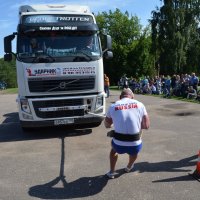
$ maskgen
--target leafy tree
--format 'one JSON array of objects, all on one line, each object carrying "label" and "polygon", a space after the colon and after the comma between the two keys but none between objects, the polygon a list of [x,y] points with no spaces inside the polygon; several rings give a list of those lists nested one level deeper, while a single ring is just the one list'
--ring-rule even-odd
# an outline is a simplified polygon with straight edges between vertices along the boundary
[{"label": "leafy tree", "polygon": [[156,11],[152,12],[153,16],[151,21],[152,31],[152,51],[154,55],[155,60],[159,61],[161,68],[161,73],[166,74],[180,73],[189,72],[198,68],[191,67],[193,66],[198,66],[200,60],[189,57],[193,54],[195,58],[199,58],[199,51],[193,50],[196,49],[196,45],[200,46],[199,45],[197,36],[198,24],[197,20],[199,15],[200,0],[164,0],[163,5],[159,10],[157,7]]},{"label": "leafy tree", "polygon": [[17,87],[16,74],[15,62],[14,60],[11,62],[6,62],[2,59],[0,59],[0,81],[5,81],[7,83],[7,87]]},{"label": "leafy tree", "polygon": [[[146,68],[152,67],[152,57],[148,56],[149,54],[148,50],[150,43],[150,38],[148,39],[145,38],[146,34],[142,34],[142,27],[137,16],[130,16],[128,12],[122,13],[118,8],[114,12],[110,11],[108,13],[104,12],[100,13],[96,16],[98,26],[100,27],[100,30],[104,30],[105,33],[111,35],[113,42],[113,50],[114,58],[110,61],[105,61],[105,72],[111,76],[111,81],[116,83],[123,74],[127,74],[129,76],[137,76],[148,73],[149,69]],[[147,60],[151,58],[151,61]]]},{"label": "leafy tree", "polygon": [[156,72],[155,72],[153,56],[151,53],[151,48],[152,44],[150,34],[151,33],[149,27],[147,27],[143,32],[143,33],[139,39],[134,44],[133,42],[133,46],[131,49],[128,56],[129,65],[134,71],[133,76],[135,76],[136,77],[145,75],[146,76],[151,76],[155,75]]}]

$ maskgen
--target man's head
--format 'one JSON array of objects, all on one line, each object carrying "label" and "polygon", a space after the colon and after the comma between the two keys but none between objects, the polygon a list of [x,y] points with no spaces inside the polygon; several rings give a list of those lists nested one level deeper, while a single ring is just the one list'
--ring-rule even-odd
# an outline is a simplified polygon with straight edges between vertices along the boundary
[{"label": "man's head", "polygon": [[88,48],[92,48],[93,41],[93,37],[91,36],[87,36],[85,39],[86,44],[85,44]]},{"label": "man's head", "polygon": [[125,98],[129,98],[133,99],[134,97],[134,95],[131,89],[130,88],[126,88],[122,90],[120,97],[120,99]]},{"label": "man's head", "polygon": [[193,90],[193,86],[189,86],[189,90]]},{"label": "man's head", "polygon": [[38,42],[37,44],[37,39],[36,38],[32,38],[30,42],[31,47],[33,48],[37,48]]}]

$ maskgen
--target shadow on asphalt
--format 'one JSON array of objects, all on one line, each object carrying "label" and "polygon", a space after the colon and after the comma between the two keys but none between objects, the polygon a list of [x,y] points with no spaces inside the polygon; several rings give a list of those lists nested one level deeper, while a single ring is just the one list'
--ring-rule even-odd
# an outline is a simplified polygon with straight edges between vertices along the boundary
[{"label": "shadow on asphalt", "polygon": [[[108,179],[103,175],[101,175],[93,177],[83,177],[76,180],[72,182],[67,182],[64,171],[65,155],[65,138],[61,136],[61,154],[60,171],[59,176],[47,183],[31,187],[28,192],[29,195],[35,197],[42,199],[68,199],[86,197],[94,195],[102,191],[103,189],[106,185],[108,181]],[[57,184],[61,184],[63,186],[57,186]]]},{"label": "shadow on asphalt", "polygon": [[92,133],[92,129],[82,126],[75,126],[77,127],[72,126],[64,127],[66,126],[60,127],[56,127],[44,128],[34,129],[30,131],[23,131],[20,124],[18,115],[17,111],[13,113],[9,113],[4,115],[5,119],[0,126],[0,142],[7,142],[18,141],[31,140],[44,139],[55,138],[70,137],[86,135]]},{"label": "shadow on asphalt", "polygon": [[193,177],[188,174],[188,175],[181,176],[177,177],[175,177],[164,179],[152,181],[153,183],[166,182],[171,182],[186,181],[194,181],[195,179]]},{"label": "shadow on asphalt", "polygon": [[[29,189],[29,195],[35,197],[42,199],[68,199],[88,197],[96,194],[102,191],[106,185],[109,180],[103,175],[92,177],[83,177],[76,180],[68,183],[65,178],[64,171],[64,138],[61,138],[62,143],[61,154],[60,175],[53,180],[47,183],[39,185],[34,186]],[[144,162],[136,163],[133,173],[137,170],[139,173],[154,172],[187,172],[191,170],[181,169],[189,166],[194,166],[196,162],[197,155],[195,155],[176,161],[167,161],[154,163]],[[164,182],[189,181],[194,181],[194,177],[187,175],[152,181],[153,183]],[[118,178],[124,173],[124,169],[120,169],[116,171],[119,174],[115,177]],[[63,183],[61,187],[56,186],[59,182]]]},{"label": "shadow on asphalt", "polygon": [[189,177],[188,172],[191,172],[191,170],[184,169],[184,167],[192,167],[196,165],[197,155],[195,155],[176,161],[166,161],[154,163],[144,162],[136,163],[135,166],[135,170],[139,172],[139,173],[150,172],[187,172],[187,175],[165,179],[158,180],[152,181],[153,183],[160,182],[166,182],[185,181],[190,181],[194,180],[190,175]]},{"label": "shadow on asphalt", "polygon": [[[81,136],[86,135],[92,133],[92,129],[79,126],[73,127],[61,127],[41,128],[28,132],[24,132],[21,127],[19,120],[18,113],[17,112],[13,113],[9,113],[4,115],[5,119],[0,126],[0,142],[24,141],[27,140],[47,139],[52,138],[61,138],[61,156],[60,169],[59,176],[52,180],[47,183],[37,185],[30,187],[28,193],[30,196],[37,197],[41,199],[69,199],[94,195],[102,191],[106,184],[107,184],[108,180],[105,175],[101,175],[93,177],[82,177],[72,182],[67,182],[67,177],[66,179],[64,171],[65,155],[65,138],[70,137]],[[57,184],[62,185],[60,188]]]}]

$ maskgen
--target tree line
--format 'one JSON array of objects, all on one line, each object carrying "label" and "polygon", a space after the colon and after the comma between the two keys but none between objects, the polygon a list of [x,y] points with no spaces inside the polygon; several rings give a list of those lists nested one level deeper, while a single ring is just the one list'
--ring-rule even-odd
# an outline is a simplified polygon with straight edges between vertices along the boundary
[{"label": "tree line", "polygon": [[199,25],[200,10],[199,8],[200,4],[200,0],[164,0],[163,7],[159,8],[152,12],[152,18],[150,21],[152,29],[152,53],[158,65],[160,65],[160,69],[161,73],[165,74],[167,73],[171,74],[176,73],[188,73],[193,71],[199,73],[200,71],[199,64],[200,66],[200,30]]},{"label": "tree line", "polygon": [[[150,76],[152,77],[159,74],[169,75],[194,72],[199,75],[200,71],[200,33],[199,22],[200,12],[199,8],[200,4],[200,0],[161,0],[162,4],[162,7],[157,7],[152,11],[152,15],[148,25],[144,27],[141,25],[138,17],[131,14],[127,11],[124,13],[117,9],[115,11],[111,11],[99,13],[96,16],[97,23],[101,32],[111,35],[113,43],[113,59],[109,60],[104,60],[104,70],[111,80],[111,84],[116,84],[120,77],[124,74],[137,78],[144,76]],[[14,61],[10,63],[5,62],[0,58],[0,80],[5,79],[10,87],[15,87],[16,85],[15,65]]]},{"label": "tree line", "polygon": [[16,66],[14,58],[12,62],[5,62],[2,57],[0,60],[0,82],[5,82],[7,84],[7,88],[15,88],[17,87],[16,72]]},{"label": "tree line", "polygon": [[122,13],[118,8],[113,12],[111,11],[98,14],[97,19],[100,28],[104,30],[112,36],[113,42],[113,49],[114,57],[112,61],[105,61],[105,71],[112,79],[116,84],[116,80],[124,74],[135,77],[150,76],[152,77],[159,74],[165,75],[169,75],[195,72],[196,74],[200,74],[200,8],[200,0],[161,0],[163,6],[157,7],[152,12],[151,18],[147,27],[142,28],[140,24],[137,16],[131,16],[128,12]]}]

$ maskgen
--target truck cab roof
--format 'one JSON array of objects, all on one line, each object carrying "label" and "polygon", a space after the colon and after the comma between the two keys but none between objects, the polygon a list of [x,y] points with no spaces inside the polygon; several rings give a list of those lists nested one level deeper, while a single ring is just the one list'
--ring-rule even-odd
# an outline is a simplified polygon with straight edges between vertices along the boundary
[{"label": "truck cab roof", "polygon": [[43,13],[48,11],[52,13],[52,12],[56,12],[56,13],[60,12],[64,12],[78,14],[76,13],[83,14],[90,13],[90,8],[88,6],[80,5],[74,5],[56,4],[43,4],[37,5],[37,4],[35,5],[24,5],[20,6],[19,11],[19,15],[22,15],[22,13],[37,12]]}]

